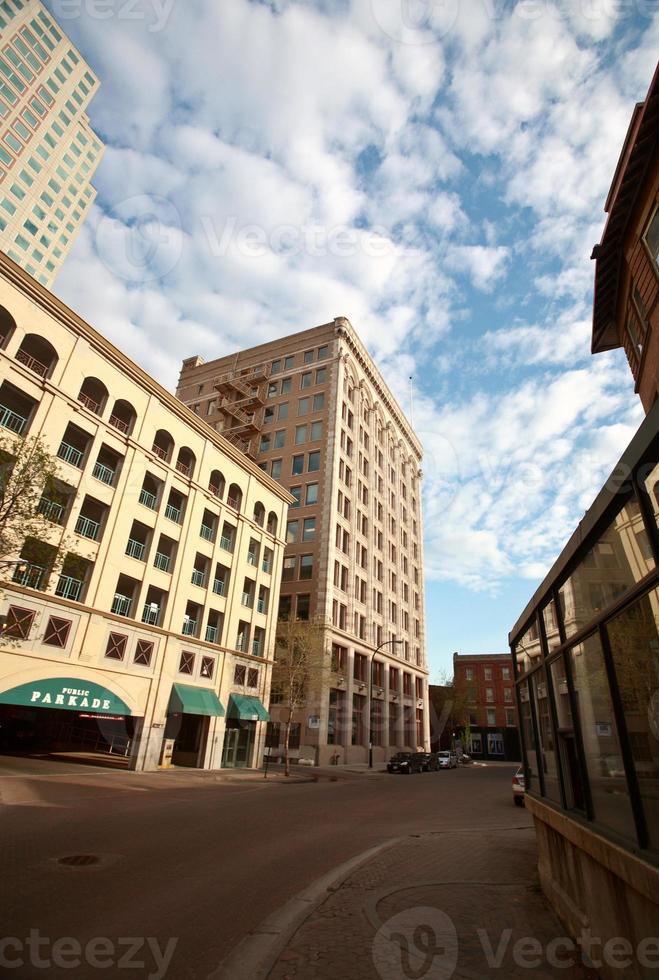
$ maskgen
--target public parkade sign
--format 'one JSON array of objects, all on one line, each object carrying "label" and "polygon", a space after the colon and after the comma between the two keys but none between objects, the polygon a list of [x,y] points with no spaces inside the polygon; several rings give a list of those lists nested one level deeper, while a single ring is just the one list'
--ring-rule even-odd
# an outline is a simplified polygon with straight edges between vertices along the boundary
[{"label": "public parkade sign", "polygon": [[0,693],[0,704],[8,704],[71,710],[88,710],[99,714],[126,715],[132,714],[127,704],[111,691],[100,685],[74,678],[51,678],[43,680],[33,681]]}]

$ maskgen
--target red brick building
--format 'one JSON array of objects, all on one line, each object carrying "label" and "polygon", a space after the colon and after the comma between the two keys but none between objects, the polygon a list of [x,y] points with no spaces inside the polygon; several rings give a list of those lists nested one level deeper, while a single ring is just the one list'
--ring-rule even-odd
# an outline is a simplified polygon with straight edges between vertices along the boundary
[{"label": "red brick building", "polygon": [[596,353],[621,347],[625,350],[635,382],[635,389],[648,413],[659,393],[659,177],[659,70],[658,66],[644,102],[636,105],[605,205],[608,216],[600,244],[594,247],[592,255],[596,262],[592,338],[591,351]]},{"label": "red brick building", "polygon": [[456,712],[463,722],[456,727],[456,739],[460,740],[463,749],[477,759],[520,760],[520,752],[512,659],[510,654],[454,654],[453,659]]}]

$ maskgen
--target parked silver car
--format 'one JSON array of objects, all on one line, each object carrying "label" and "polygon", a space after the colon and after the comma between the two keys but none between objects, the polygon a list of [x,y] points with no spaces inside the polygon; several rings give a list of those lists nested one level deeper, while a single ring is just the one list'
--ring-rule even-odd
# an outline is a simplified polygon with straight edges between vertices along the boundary
[{"label": "parked silver car", "polygon": [[457,768],[458,763],[457,756],[453,751],[445,750],[440,750],[437,754],[439,768]]}]

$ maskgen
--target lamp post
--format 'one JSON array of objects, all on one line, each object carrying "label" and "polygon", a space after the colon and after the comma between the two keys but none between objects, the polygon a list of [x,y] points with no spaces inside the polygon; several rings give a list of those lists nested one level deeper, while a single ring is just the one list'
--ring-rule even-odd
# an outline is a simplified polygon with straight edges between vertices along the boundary
[{"label": "lamp post", "polygon": [[372,719],[373,687],[373,675],[374,659],[376,654],[387,645],[399,645],[405,642],[401,639],[390,639],[379,644],[374,650],[370,660],[369,681],[369,694],[368,709],[369,731],[369,769],[373,769],[373,742]]}]

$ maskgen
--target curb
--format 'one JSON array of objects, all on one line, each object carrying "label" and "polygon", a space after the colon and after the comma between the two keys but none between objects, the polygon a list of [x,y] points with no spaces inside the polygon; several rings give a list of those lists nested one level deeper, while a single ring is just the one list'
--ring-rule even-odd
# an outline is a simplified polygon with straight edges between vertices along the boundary
[{"label": "curb", "polygon": [[285,778],[282,773],[270,774],[266,780],[261,770],[198,770],[185,767],[171,767],[152,770],[129,770],[110,767],[94,767],[76,764],[76,769],[29,772],[6,772],[0,769],[0,781],[20,779],[30,781],[50,780],[61,777],[67,778],[73,776],[94,778],[120,776],[136,779],[154,777],[162,777],[163,782],[170,776],[187,776],[191,785],[226,783],[238,784],[253,783],[259,785],[317,783],[320,777],[316,775],[295,774]]},{"label": "curb", "polygon": [[266,980],[278,957],[291,938],[304,922],[319,906],[331,891],[335,890],[354,870],[387,849],[399,843],[404,838],[394,838],[373,847],[342,864],[314,882],[287,902],[242,939],[232,951],[223,959],[215,970],[207,975],[207,980],[236,980],[243,977],[252,980]]}]

